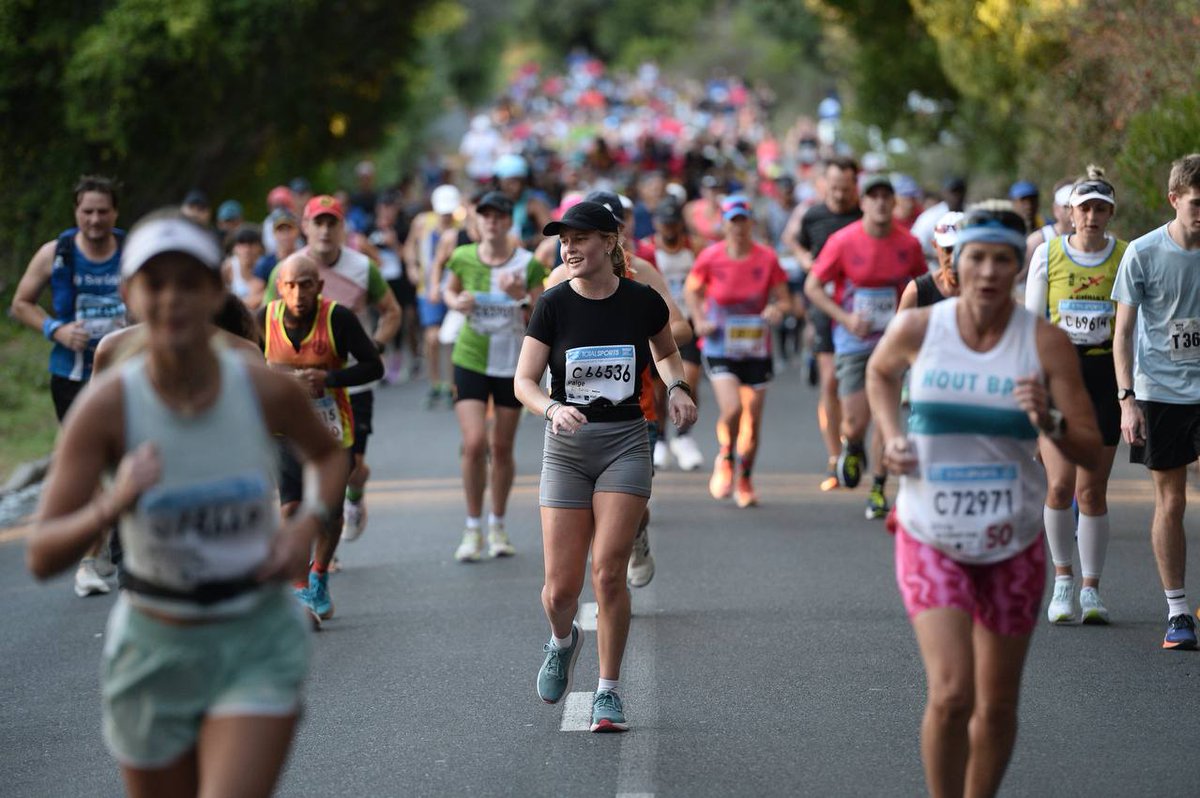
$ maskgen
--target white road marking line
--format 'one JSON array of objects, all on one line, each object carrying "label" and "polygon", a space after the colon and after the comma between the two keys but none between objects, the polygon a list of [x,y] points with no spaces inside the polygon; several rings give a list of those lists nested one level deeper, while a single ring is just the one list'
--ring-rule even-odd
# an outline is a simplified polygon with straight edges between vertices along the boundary
[{"label": "white road marking line", "polygon": [[565,701],[561,723],[560,730],[565,732],[576,731],[590,731],[593,693],[584,691],[576,691],[568,694]]},{"label": "white road marking line", "polygon": [[657,744],[658,714],[655,663],[657,611],[656,584],[651,584],[633,591],[633,602],[636,607],[622,670],[621,693],[626,702],[630,731],[622,735],[619,756],[619,768],[616,796],[653,796],[655,775],[657,768]]},{"label": "white road marking line", "polygon": [[580,626],[584,631],[596,631],[598,618],[598,605],[594,602],[585,602],[580,605],[577,615],[577,619]]},{"label": "white road marking line", "polygon": [[618,793],[615,798],[654,798],[654,793]]}]

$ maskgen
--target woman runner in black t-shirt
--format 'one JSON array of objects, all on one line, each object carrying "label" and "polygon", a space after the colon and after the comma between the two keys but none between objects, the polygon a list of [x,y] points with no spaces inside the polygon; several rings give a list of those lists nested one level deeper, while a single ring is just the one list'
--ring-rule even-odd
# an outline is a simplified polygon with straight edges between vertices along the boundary
[{"label": "woman runner in black t-shirt", "polygon": [[[653,289],[620,276],[625,271],[624,254],[617,241],[617,219],[605,206],[584,201],[571,208],[560,221],[545,226],[544,235],[559,235],[562,256],[572,280],[548,290],[535,307],[523,344],[515,380],[515,393],[525,407],[547,419],[540,494],[546,577],[541,599],[553,633],[537,681],[538,695],[547,703],[558,703],[570,690],[573,671],[582,647],[583,630],[573,623],[591,549],[593,586],[599,609],[597,632],[600,681],[593,700],[591,731],[624,731],[627,727],[617,685],[631,613],[625,574],[637,527],[650,494],[651,462],[644,417],[639,405],[640,375],[652,359],[668,386],[670,419],[683,430],[696,420],[696,410],[671,331],[665,302]],[[538,383],[548,364],[553,378],[549,396]]]}]

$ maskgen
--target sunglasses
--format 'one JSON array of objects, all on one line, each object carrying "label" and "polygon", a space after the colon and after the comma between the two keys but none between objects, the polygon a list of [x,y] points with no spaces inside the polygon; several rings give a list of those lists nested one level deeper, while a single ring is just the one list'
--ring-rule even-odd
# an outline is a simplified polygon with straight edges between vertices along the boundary
[{"label": "sunglasses", "polygon": [[1072,192],[1073,196],[1080,196],[1095,193],[1110,198],[1115,198],[1115,190],[1112,185],[1104,181],[1094,180],[1077,183]]}]

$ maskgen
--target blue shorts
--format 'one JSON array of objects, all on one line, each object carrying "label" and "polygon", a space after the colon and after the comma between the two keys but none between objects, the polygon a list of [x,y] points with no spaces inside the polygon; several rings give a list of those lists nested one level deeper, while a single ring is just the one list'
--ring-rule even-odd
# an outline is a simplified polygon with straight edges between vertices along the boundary
[{"label": "blue shorts", "polygon": [[422,296],[418,296],[417,301],[419,322],[422,327],[440,326],[443,321],[447,312],[447,306],[441,302],[430,302],[427,297]]}]

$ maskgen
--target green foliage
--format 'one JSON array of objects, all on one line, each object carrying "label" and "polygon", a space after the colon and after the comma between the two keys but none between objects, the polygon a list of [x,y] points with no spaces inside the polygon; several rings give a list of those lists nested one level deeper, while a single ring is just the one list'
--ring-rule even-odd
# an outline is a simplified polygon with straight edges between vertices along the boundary
[{"label": "green foliage", "polygon": [[1171,163],[1183,156],[1200,150],[1200,96],[1192,91],[1164,99],[1151,108],[1133,117],[1128,128],[1125,149],[1116,161],[1125,194],[1133,199],[1132,213],[1127,213],[1123,203],[1120,221],[1122,229],[1138,234],[1151,229],[1174,215],[1167,201],[1167,181]]}]

